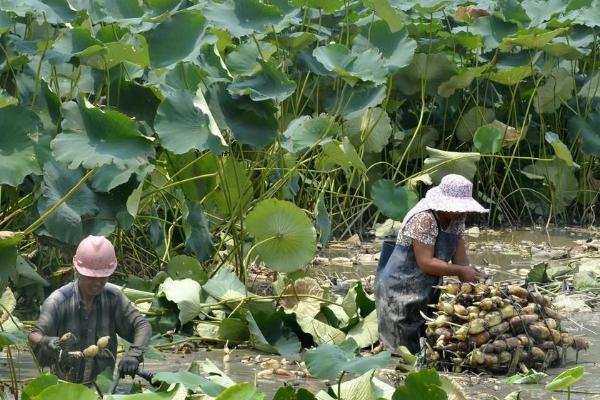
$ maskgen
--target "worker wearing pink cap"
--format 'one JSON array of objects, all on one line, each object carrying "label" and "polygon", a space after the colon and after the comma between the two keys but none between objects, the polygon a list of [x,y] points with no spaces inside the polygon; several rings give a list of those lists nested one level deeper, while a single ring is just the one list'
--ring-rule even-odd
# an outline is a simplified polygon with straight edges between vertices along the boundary
[{"label": "worker wearing pink cap", "polygon": [[[74,382],[88,384],[94,381],[97,375],[107,368],[114,369],[117,349],[117,335],[132,343],[119,364],[119,375],[134,375],[143,359],[143,352],[151,337],[151,326],[117,286],[107,283],[117,266],[116,254],[112,243],[103,236],[89,236],[80,242],[73,258],[73,265],[77,273],[76,280],[54,291],[42,305],[40,315],[36,324],[29,335],[29,339],[40,364],[44,366],[50,366],[52,371],[62,379]],[[97,343],[98,339],[105,336],[110,337],[106,350],[99,352],[97,356],[92,358],[69,357],[69,352],[81,351]],[[72,334],[69,339],[60,340],[68,332]]]}]

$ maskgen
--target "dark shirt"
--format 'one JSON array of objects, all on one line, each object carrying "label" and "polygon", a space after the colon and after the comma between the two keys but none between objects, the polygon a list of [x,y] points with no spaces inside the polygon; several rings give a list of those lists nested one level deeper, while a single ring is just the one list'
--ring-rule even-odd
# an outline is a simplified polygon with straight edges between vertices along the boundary
[{"label": "dark shirt", "polygon": [[101,293],[95,298],[89,314],[85,309],[80,292],[77,280],[54,291],[44,302],[36,326],[31,330],[43,335],[60,337],[70,331],[77,340],[68,342],[63,351],[80,351],[97,342],[99,337],[110,336],[108,348],[110,355],[106,350],[93,359],[72,360],[61,356],[61,362],[57,364],[40,348],[33,348],[41,366],[51,366],[52,371],[62,379],[79,383],[90,383],[106,368],[114,369],[117,349],[117,335],[131,343],[127,354],[138,358],[141,363],[143,356],[143,352],[149,341],[152,333],[150,324],[126,297],[117,286],[107,283]]}]

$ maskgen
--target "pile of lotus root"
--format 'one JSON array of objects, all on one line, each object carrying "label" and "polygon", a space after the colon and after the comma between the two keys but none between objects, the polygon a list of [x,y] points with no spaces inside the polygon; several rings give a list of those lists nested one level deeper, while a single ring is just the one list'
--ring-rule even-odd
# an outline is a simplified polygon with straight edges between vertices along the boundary
[{"label": "pile of lotus root", "polygon": [[551,299],[536,290],[530,290],[515,284],[491,284],[449,283],[440,287],[441,295],[437,305],[430,305],[437,310],[431,318],[423,314],[426,319],[426,330],[427,346],[425,352],[426,361],[429,365],[448,370],[459,372],[465,369],[491,371],[497,373],[514,373],[517,367],[523,370],[530,368],[544,370],[550,366],[564,363],[567,349],[572,348],[578,353],[589,348],[589,341],[583,337],[573,336],[562,330],[560,322],[563,317],[551,306]]}]

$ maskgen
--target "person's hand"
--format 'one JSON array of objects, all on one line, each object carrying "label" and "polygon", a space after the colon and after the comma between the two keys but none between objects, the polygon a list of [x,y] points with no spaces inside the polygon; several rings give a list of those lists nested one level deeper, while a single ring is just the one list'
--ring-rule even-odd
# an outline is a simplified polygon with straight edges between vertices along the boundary
[{"label": "person's hand", "polygon": [[125,355],[122,359],[119,365],[118,369],[120,378],[124,378],[126,375],[130,375],[133,378],[135,374],[139,367],[139,361],[136,357],[129,355]]},{"label": "person's hand", "polygon": [[461,269],[461,274],[460,272],[459,278],[461,282],[465,282],[478,283],[480,278],[479,276],[479,272],[474,268],[470,266],[463,266]]},{"label": "person's hand", "polygon": [[52,336],[43,336],[40,342],[41,347],[58,358],[61,349],[60,342],[60,338]]}]

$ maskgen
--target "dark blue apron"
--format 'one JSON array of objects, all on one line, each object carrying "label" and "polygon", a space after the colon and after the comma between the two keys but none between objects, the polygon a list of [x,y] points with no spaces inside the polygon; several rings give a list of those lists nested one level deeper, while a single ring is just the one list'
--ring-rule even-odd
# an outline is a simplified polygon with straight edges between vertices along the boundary
[{"label": "dark blue apron", "polygon": [[[442,277],[430,275],[423,272],[417,264],[412,244],[407,246],[396,244],[390,255],[388,242],[383,249],[380,258],[375,280],[375,294],[379,334],[381,339],[386,347],[393,351],[403,344],[413,353],[420,351],[419,338],[424,336],[425,326],[420,311],[427,315],[431,315],[431,309],[426,305],[436,303],[439,297],[439,290],[432,287],[441,284]],[[442,230],[434,213],[438,227],[438,234],[434,248],[434,257],[448,262],[454,256],[460,236]],[[388,253],[390,258],[383,259]]]}]

